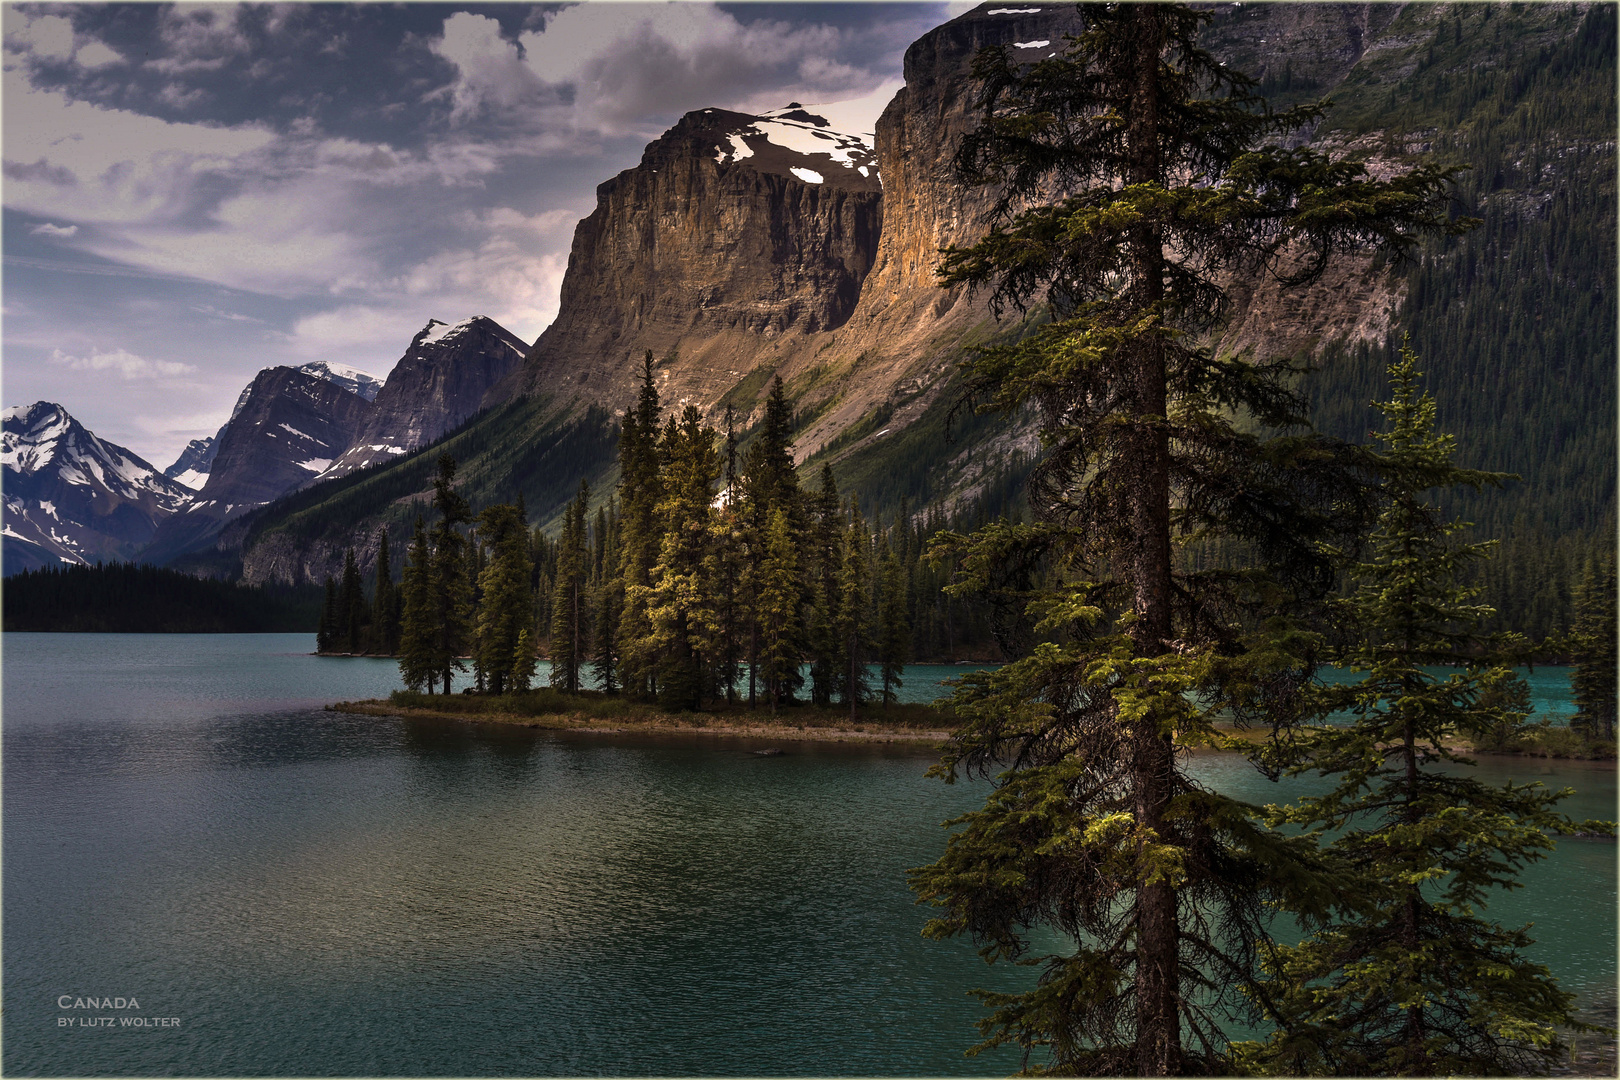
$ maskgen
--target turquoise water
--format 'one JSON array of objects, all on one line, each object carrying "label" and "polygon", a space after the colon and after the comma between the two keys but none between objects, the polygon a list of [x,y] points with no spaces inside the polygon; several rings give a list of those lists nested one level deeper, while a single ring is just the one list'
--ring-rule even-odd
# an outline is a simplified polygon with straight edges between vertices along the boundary
[{"label": "turquoise water", "polygon": [[[4,634],[4,1072],[13,1075],[1004,1075],[1018,1067],[1012,1054],[964,1060],[981,1008],[964,993],[977,986],[1011,989],[1024,973],[984,967],[967,944],[924,942],[903,870],[935,859],[944,841],[938,822],[981,803],[983,787],[923,780],[931,755],[916,749],[790,743],[780,758],[753,755],[764,743],[714,737],[608,739],[517,729],[324,713],[324,701],[379,696],[399,683],[390,661],[312,658],[310,635],[152,636],[8,634]],[[1612,992],[1616,973],[1614,845],[1568,840],[1490,912],[1507,923],[1535,919],[1538,955],[1587,997]],[[1484,765],[1488,778],[1538,779],[1576,786],[1575,816],[1614,816],[1615,771],[1599,766],[1507,760]],[[1257,802],[1281,800],[1311,784],[1269,785],[1233,756],[1193,758],[1204,781]],[[61,1027],[60,1019],[133,1013],[59,1008],[61,995],[135,997],[141,1016],[179,1020],[165,1028]],[[922,695],[925,679],[961,669],[912,668],[907,690]]]}]

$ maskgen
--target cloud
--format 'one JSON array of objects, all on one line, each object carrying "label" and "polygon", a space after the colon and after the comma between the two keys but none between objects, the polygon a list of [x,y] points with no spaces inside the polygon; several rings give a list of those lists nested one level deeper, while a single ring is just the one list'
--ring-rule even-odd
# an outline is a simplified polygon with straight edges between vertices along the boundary
[{"label": "cloud", "polygon": [[71,20],[58,15],[34,16],[7,5],[4,26],[5,47],[9,52],[31,54],[35,59],[68,60],[74,53],[74,36]]},{"label": "cloud", "polygon": [[264,320],[251,316],[222,310],[211,305],[191,305],[192,310],[210,317],[227,321],[263,324]]},{"label": "cloud", "polygon": [[76,35],[70,18],[57,15],[37,16],[8,5],[4,17],[4,47],[12,58],[26,58],[32,63],[72,60],[84,68],[95,69],[123,61],[123,57],[101,41],[82,35]]},{"label": "cloud", "polygon": [[155,361],[146,359],[120,348],[109,352],[92,350],[90,357],[75,357],[55,348],[49,358],[49,362],[76,371],[114,371],[126,380],[166,378],[194,373],[197,369],[192,365],[169,361]]},{"label": "cloud", "polygon": [[3,163],[3,175],[7,178],[17,181],[43,183],[58,187],[69,187],[77,184],[77,176],[69,169],[59,165],[52,165],[46,158],[42,157],[31,163],[25,163],[8,160]]},{"label": "cloud", "polygon": [[118,63],[124,62],[124,57],[100,41],[92,41],[79,48],[74,58],[79,65],[88,68],[99,68]]},{"label": "cloud", "polygon": [[91,232],[77,241],[86,252],[164,275],[179,275],[277,295],[338,295],[366,288],[387,262],[376,245],[429,243],[414,235],[445,221],[458,207],[446,204],[446,193],[460,188],[478,199],[486,178],[503,168],[512,151],[462,138],[443,139],[415,152],[382,143],[296,132],[277,133],[263,126],[175,122],[69,99],[64,93],[32,87],[23,71],[5,72],[6,205],[43,219],[76,221]]},{"label": "cloud", "polygon": [[834,53],[844,41],[843,31],[828,25],[799,25],[763,19],[746,25],[711,3],[584,5],[567,8],[548,17],[543,30],[521,33],[525,64],[543,81],[572,87],[576,122],[612,134],[664,127],[675,114],[706,106],[734,107],[763,100],[779,106],[789,98],[842,96],[878,81],[875,76],[845,64],[806,61],[806,57]]},{"label": "cloud", "polygon": [[477,120],[544,133],[547,140],[564,145],[596,135],[652,137],[683,112],[709,106],[756,109],[780,107],[788,101],[845,98],[878,85],[882,76],[826,56],[849,44],[847,32],[828,24],[797,25],[765,18],[746,24],[712,3],[583,3],[533,19],[540,25],[524,30],[515,42],[504,37],[496,19],[461,11],[444,20],[441,36],[426,41],[427,49],[456,68],[455,80],[427,95],[427,100],[449,99],[451,123],[465,125]]},{"label": "cloud", "polygon": [[158,27],[159,38],[167,48],[168,55],[147,61],[147,67],[169,75],[198,71],[218,70],[236,56],[246,53],[251,48],[251,41],[240,25],[241,18],[248,9],[243,5],[188,4],[167,7],[163,10]]},{"label": "cloud", "polygon": [[75,236],[78,231],[78,225],[58,226],[47,222],[34,227],[30,230],[30,234],[65,238]]},{"label": "cloud", "polygon": [[459,11],[444,21],[443,36],[429,41],[430,51],[458,67],[457,80],[439,93],[449,92],[452,102],[451,121],[467,119],[488,108],[508,109],[534,96],[543,89],[543,83],[523,62],[517,45],[502,38],[496,19]]}]

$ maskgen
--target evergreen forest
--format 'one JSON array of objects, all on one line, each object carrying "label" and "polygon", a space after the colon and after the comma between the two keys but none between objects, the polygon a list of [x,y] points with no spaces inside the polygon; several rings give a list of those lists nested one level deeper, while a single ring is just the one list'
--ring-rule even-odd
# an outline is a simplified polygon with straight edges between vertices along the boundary
[{"label": "evergreen forest", "polygon": [[5,579],[3,619],[7,631],[127,633],[232,633],[309,632],[321,613],[321,593],[317,587],[257,587],[194,576],[177,570],[127,562],[86,565],[61,565],[24,572]]}]

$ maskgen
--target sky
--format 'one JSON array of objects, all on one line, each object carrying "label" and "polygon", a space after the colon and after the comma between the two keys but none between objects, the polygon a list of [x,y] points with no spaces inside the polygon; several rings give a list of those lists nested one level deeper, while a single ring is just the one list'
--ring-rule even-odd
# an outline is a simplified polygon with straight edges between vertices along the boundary
[{"label": "sky", "polygon": [[384,376],[431,317],[450,322],[483,313],[530,342],[553,320],[575,224],[595,207],[595,185],[638,162],[642,149],[689,110],[716,106],[750,113],[803,101],[845,131],[867,131],[899,86],[905,46],[973,3],[597,3],[574,4],[6,4],[3,8],[3,275],[0,286],[0,385],[6,406],[54,401],[100,436],[166,468],[191,439],[214,435],[250,378],[263,367],[327,359]]}]

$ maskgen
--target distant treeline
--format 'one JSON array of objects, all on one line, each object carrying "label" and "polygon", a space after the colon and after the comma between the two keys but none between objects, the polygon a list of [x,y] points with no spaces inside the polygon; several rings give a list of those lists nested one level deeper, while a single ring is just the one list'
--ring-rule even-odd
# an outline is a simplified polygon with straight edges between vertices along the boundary
[{"label": "distant treeline", "polygon": [[5,579],[3,598],[3,627],[9,631],[92,632],[141,633],[313,632],[321,616],[322,592],[318,587],[256,587],[196,577],[174,570],[129,562],[92,565],[64,565],[25,572]]}]

